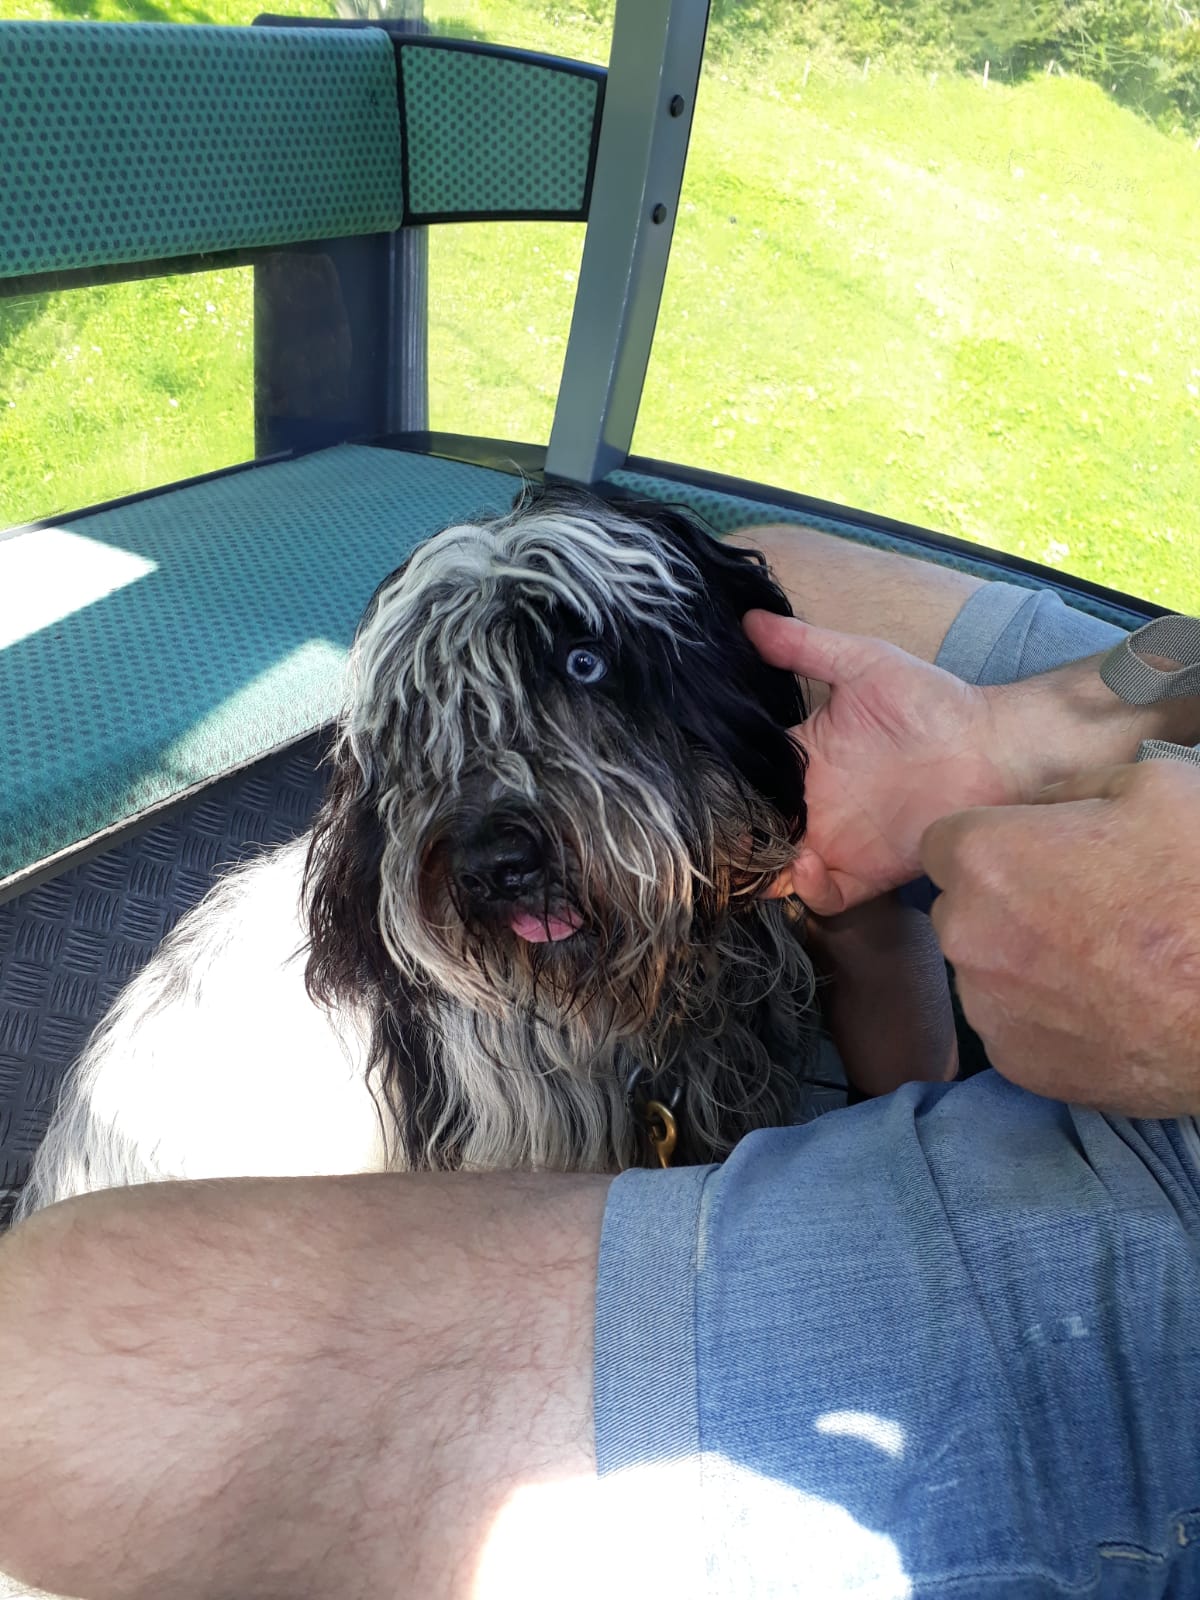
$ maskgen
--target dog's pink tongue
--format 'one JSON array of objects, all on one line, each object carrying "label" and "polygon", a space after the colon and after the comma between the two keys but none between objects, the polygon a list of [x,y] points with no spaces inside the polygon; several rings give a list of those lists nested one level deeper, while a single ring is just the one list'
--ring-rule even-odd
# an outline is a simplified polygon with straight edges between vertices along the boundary
[{"label": "dog's pink tongue", "polygon": [[556,942],[570,937],[581,925],[582,920],[573,912],[567,911],[564,915],[540,917],[527,913],[513,913],[510,924],[514,933],[520,938],[532,943]]}]

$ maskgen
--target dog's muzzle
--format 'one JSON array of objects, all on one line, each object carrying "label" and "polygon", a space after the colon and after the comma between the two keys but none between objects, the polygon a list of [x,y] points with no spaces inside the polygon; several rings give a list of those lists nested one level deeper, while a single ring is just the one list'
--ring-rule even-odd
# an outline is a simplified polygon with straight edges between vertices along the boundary
[{"label": "dog's muzzle", "polygon": [[583,923],[571,906],[557,903],[548,885],[545,844],[537,835],[526,829],[508,824],[500,826],[486,826],[456,846],[452,853],[452,869],[458,889],[474,914],[506,924],[517,937],[531,943],[557,942],[570,937]]}]

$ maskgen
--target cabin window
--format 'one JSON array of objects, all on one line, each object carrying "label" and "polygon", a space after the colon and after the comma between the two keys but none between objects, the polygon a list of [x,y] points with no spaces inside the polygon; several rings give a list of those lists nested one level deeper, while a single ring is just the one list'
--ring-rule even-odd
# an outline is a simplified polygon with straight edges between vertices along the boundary
[{"label": "cabin window", "polygon": [[718,3],[714,14],[662,310],[634,442],[634,451],[784,487],[969,539],[1181,609],[1200,605],[1195,509],[1200,499],[1200,203],[1200,22],[1181,7],[1074,0],[1061,7],[954,5]]}]

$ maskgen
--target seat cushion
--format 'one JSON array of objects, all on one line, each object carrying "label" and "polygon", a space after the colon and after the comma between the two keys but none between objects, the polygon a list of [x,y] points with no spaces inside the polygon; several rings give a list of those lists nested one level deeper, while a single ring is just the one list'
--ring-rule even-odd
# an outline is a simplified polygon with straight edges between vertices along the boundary
[{"label": "seat cushion", "polygon": [[377,583],[421,541],[449,522],[495,514],[510,505],[519,481],[505,473],[382,448],[340,446],[290,462],[259,467],[0,539],[0,731],[6,758],[0,768],[0,887],[27,868],[208,780],[242,765],[332,719],[341,707],[343,666],[358,620]]}]

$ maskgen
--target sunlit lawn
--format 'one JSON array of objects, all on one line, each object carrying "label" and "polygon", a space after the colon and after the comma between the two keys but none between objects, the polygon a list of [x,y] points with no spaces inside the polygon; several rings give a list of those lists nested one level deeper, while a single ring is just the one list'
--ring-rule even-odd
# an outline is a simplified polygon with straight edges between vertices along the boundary
[{"label": "sunlit lawn", "polygon": [[[1193,285],[1200,248],[1199,156],[1189,143],[1165,138],[1082,82],[1042,78],[1015,89],[952,78],[930,82],[817,71],[782,53],[763,68],[715,67],[704,80],[684,203],[635,449],[856,504],[1004,548],[1181,606],[1200,602],[1193,509],[1200,495],[1200,309]],[[246,457],[252,451],[250,274],[225,273],[0,307],[0,522],[60,509]],[[579,259],[581,228],[511,225],[434,230],[431,246],[432,425],[535,440],[547,437]],[[487,15],[497,37],[600,56],[604,37],[577,15],[545,40],[511,0],[447,0],[430,11],[463,27]],[[0,0],[0,14],[62,15],[69,0]],[[259,8],[216,0],[194,9],[215,21],[244,21]],[[115,0],[77,0],[90,16],[129,15]],[[315,13],[311,3],[271,8]]]}]

